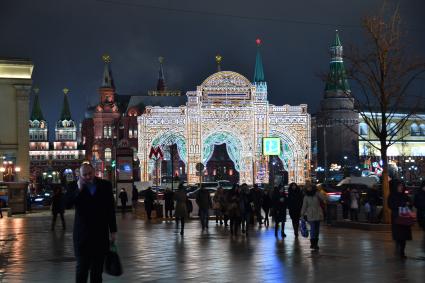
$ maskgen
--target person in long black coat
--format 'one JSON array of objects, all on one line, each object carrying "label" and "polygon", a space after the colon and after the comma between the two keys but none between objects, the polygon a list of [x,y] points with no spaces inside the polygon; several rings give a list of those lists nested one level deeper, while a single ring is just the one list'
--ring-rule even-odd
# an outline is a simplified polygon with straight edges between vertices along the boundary
[{"label": "person in long black coat", "polygon": [[396,252],[401,258],[405,258],[405,251],[406,241],[412,240],[412,234],[410,226],[396,224],[395,220],[399,215],[399,207],[403,207],[410,206],[410,200],[408,196],[404,192],[404,184],[397,180],[390,180],[390,194],[388,200],[388,205],[391,210],[391,219],[392,237],[396,244]]},{"label": "person in long black coat", "polygon": [[288,192],[288,199],[287,199],[289,214],[291,218],[295,237],[297,238],[298,237],[299,225],[301,215],[301,211],[303,203],[303,199],[304,197],[303,193],[296,183],[292,183],[289,185]]},{"label": "person in long black coat", "polygon": [[51,226],[51,231],[54,231],[56,222],[57,216],[59,213],[61,219],[62,225],[63,230],[67,229],[66,228],[64,216],[65,208],[65,200],[64,195],[62,191],[62,187],[58,186],[57,185],[54,189],[54,193],[52,199],[52,207],[51,205],[52,211],[52,217],[53,215]]},{"label": "person in long black coat", "polygon": [[282,187],[279,188],[275,187],[272,194],[273,211],[275,222],[275,236],[278,237],[279,223],[281,223],[281,236],[282,238],[286,237],[284,230],[286,219],[287,202],[287,198],[284,191],[284,188]]},{"label": "person in long black coat", "polygon": [[165,208],[165,218],[168,218],[168,214],[171,219],[173,217],[172,212],[174,209],[174,192],[169,188],[167,188],[164,194]]},{"label": "person in long black coat", "polygon": [[108,181],[96,178],[94,174],[94,168],[88,164],[83,164],[80,168],[80,177],[77,183],[73,184],[70,188],[67,200],[69,206],[75,205],[75,212],[73,238],[74,242],[74,251],[77,259],[76,274],[76,282],[87,282],[89,271],[90,273],[90,282],[102,282],[103,263],[111,242],[115,242],[117,229],[115,210],[115,203],[112,188],[112,184]]},{"label": "person in long black coat", "polygon": [[417,211],[417,220],[420,227],[425,231],[425,181],[423,181],[419,189],[416,193],[414,199],[414,206],[416,207]]},{"label": "person in long black coat", "polygon": [[153,192],[151,187],[148,187],[145,192],[144,201],[145,210],[147,214],[148,220],[152,219],[151,218],[151,214],[153,209],[155,197],[155,193]]}]

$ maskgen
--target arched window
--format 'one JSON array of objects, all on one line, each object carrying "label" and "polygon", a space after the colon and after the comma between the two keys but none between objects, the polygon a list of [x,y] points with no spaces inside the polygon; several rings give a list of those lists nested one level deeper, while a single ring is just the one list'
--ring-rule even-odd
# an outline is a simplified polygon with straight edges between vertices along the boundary
[{"label": "arched window", "polygon": [[105,161],[110,161],[112,156],[111,150],[110,148],[106,148],[104,153],[105,155]]},{"label": "arched window", "polygon": [[388,135],[392,136],[396,136],[397,128],[396,123],[391,123],[387,125],[387,129]]},{"label": "arched window", "polygon": [[359,125],[359,129],[360,135],[368,135],[368,125],[365,123],[360,123]]},{"label": "arched window", "polygon": [[421,136],[425,136],[425,124],[420,124],[419,129],[420,127],[420,134]]},{"label": "arched window", "polygon": [[419,126],[415,123],[413,123],[412,125],[411,123],[410,131],[410,135],[413,136],[420,136],[421,134]]}]

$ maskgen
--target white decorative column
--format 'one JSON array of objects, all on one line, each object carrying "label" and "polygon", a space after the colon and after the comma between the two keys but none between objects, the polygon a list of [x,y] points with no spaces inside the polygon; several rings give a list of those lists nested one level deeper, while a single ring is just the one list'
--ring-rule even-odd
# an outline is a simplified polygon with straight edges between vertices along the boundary
[{"label": "white decorative column", "polygon": [[29,151],[29,98],[31,87],[31,85],[19,85],[15,84],[14,86],[16,90],[16,96],[17,104],[16,102],[17,124],[18,149],[17,151],[16,166],[21,168],[21,170],[18,174],[18,181],[24,180],[29,181],[30,164]]}]

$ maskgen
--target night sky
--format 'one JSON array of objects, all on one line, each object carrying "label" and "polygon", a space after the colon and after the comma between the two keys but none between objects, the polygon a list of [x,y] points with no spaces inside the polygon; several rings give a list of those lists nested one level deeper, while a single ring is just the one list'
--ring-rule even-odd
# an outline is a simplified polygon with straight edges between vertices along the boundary
[{"label": "night sky", "polygon": [[[222,69],[236,71],[252,80],[256,53],[255,39],[259,37],[263,39],[262,54],[270,102],[277,105],[308,103],[311,112],[317,111],[323,92],[324,84],[317,75],[327,70],[329,59],[328,48],[335,35],[335,29],[339,29],[343,44],[362,44],[361,18],[378,10],[381,4],[379,0],[326,0],[314,1],[310,0],[288,1],[217,0],[213,1],[185,0],[31,0],[0,0],[0,57],[14,57],[31,58],[35,65],[33,76],[34,85],[40,87],[40,99],[44,114],[52,127],[59,116],[63,98],[62,89],[68,86],[72,113],[74,120],[81,121],[88,101],[93,104],[98,101],[97,89],[100,85],[103,70],[102,53],[111,54],[114,79],[119,94],[145,93],[156,86],[159,56],[165,56],[165,75],[169,89],[192,90],[217,69],[213,57],[218,53],[223,56]],[[401,15],[408,30],[407,44],[412,55],[425,57],[425,0],[410,0],[389,2],[400,2]],[[416,85],[417,95],[425,95],[425,79]]]}]

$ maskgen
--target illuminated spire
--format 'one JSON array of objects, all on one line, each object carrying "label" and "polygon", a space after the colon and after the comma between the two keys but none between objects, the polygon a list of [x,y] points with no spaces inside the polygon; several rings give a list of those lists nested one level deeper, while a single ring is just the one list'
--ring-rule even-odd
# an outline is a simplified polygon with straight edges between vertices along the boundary
[{"label": "illuminated spire", "polygon": [[223,57],[219,54],[218,53],[215,57],[215,61],[217,65],[217,72],[220,72],[221,70],[221,63],[223,59]]},{"label": "illuminated spire", "polygon": [[160,56],[158,59],[160,65],[159,70],[159,75],[157,85],[157,91],[165,91],[166,89],[165,78],[163,70],[163,67],[164,57]]},{"label": "illuminated spire", "polygon": [[101,87],[107,88],[111,88],[115,89],[115,87],[112,74],[111,67],[110,68],[111,59],[110,55],[106,54],[105,53],[102,57],[102,59],[104,62],[105,63],[103,77]]},{"label": "illuminated spire", "polygon": [[256,60],[254,74],[254,80],[253,78],[254,83],[265,82],[264,72],[261,55],[260,50],[260,46],[262,43],[261,39],[257,38],[256,40],[257,48]]},{"label": "illuminated spire", "polygon": [[336,30],[336,34],[334,42],[330,48],[331,58],[330,65],[330,69],[327,82],[326,81],[325,91],[339,91],[348,92],[350,91],[350,87],[348,83],[345,69],[343,59],[343,48],[339,37],[338,30]]},{"label": "illuminated spire", "polygon": [[69,90],[68,88],[63,88],[64,98],[62,110],[60,118],[60,120],[71,120],[71,116],[69,104],[68,100],[68,96]]},{"label": "illuminated spire", "polygon": [[34,120],[43,121],[45,120],[43,115],[39,101],[39,97],[38,92],[39,94],[39,89],[40,88],[36,87],[33,89],[34,93],[34,101],[30,120]]}]

